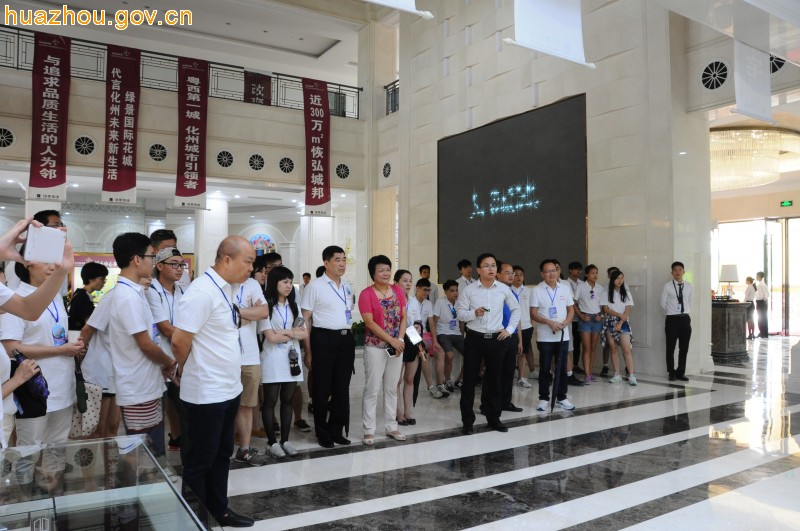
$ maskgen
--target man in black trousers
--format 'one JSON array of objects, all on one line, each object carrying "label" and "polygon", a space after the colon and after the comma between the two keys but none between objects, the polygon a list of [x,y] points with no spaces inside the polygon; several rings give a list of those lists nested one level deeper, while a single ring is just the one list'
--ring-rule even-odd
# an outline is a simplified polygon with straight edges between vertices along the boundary
[{"label": "man in black trousers", "polygon": [[[666,316],[665,323],[666,345],[666,363],[669,381],[679,380],[684,381],[690,380],[685,375],[687,354],[692,331],[690,315],[693,294],[692,285],[683,279],[685,270],[682,262],[677,261],[672,263],[671,270],[673,279],[666,283],[662,291],[660,305]],[[678,364],[675,368],[674,354],[676,342],[679,350]]]}]

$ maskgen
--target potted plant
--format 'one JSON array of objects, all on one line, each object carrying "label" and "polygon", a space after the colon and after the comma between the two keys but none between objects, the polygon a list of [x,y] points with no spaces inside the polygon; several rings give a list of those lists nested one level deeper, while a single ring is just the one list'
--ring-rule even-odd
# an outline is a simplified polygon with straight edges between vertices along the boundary
[{"label": "potted plant", "polygon": [[359,321],[352,324],[352,330],[354,337],[356,346],[363,346],[365,338],[365,324],[363,321]]}]

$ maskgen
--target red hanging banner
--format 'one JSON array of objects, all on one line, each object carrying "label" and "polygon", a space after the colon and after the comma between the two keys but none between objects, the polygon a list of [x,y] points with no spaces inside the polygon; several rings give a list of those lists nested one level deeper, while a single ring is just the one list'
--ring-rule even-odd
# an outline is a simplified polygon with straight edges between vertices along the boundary
[{"label": "red hanging banner", "polygon": [[254,72],[244,71],[244,102],[265,105],[271,105],[271,76]]},{"label": "red hanging banner", "polygon": [[187,58],[179,58],[178,71],[179,80],[178,97],[179,101],[178,110],[178,158],[175,205],[179,207],[205,209],[206,178],[205,169],[206,155],[206,141],[209,67],[206,61]]},{"label": "red hanging banner", "polygon": [[106,113],[105,132],[105,157],[101,201],[119,204],[132,204],[136,202],[136,155],[138,114],[140,90],[140,50],[111,45],[107,45]]},{"label": "red hanging banner", "polygon": [[71,68],[70,54],[71,42],[70,38],[36,32],[35,37],[34,60],[32,75],[32,87],[33,91],[31,149],[28,199],[56,201],[62,202],[66,200],[66,167],[67,131]]},{"label": "red hanging banner", "polygon": [[303,87],[306,146],[306,176],[305,215],[312,216],[331,216],[331,203],[329,161],[330,129],[330,118],[327,86],[326,82],[304,78],[302,81]]}]

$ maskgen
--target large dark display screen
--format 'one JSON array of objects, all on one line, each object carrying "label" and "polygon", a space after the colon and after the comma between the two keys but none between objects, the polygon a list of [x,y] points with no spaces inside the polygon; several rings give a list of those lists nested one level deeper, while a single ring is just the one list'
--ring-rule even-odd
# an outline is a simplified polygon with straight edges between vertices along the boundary
[{"label": "large dark display screen", "polygon": [[565,275],[568,262],[576,260],[586,265],[587,172],[586,109],[585,95],[579,95],[532,111],[506,118],[472,130],[440,140],[438,144],[438,282],[459,277],[456,263],[464,257],[473,262],[473,276],[477,276],[476,256],[484,252],[494,253],[500,260],[522,265],[526,271],[526,283],[537,283],[541,280],[538,271],[540,260],[553,257],[560,261]]}]

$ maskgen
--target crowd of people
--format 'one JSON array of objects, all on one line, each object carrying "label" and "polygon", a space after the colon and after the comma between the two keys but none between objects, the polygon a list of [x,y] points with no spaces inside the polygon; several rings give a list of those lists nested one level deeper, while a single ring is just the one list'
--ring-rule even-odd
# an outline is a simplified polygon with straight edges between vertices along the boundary
[{"label": "crowd of people", "polygon": [[[151,234],[125,233],[113,240],[113,256],[120,270],[116,283],[95,306],[90,295],[104,287],[109,271],[103,264],[87,263],[81,271],[82,288],[75,289],[66,306],[60,292],[74,260],[68,244],[61,264],[26,263],[15,246],[29,223],[26,219],[0,239],[0,258],[15,261],[14,271],[21,282],[15,292],[0,286],[0,339],[7,352],[22,352],[28,359],[18,363],[12,376],[9,356],[1,356],[4,406],[3,445],[7,444],[16,424],[16,445],[66,442],[76,397],[74,369],[78,361],[87,380],[104,388],[99,425],[91,437],[112,437],[120,431],[149,436],[155,456],[180,450],[184,484],[222,526],[249,526],[254,522],[227,507],[227,481],[230,459],[257,467],[268,457],[279,459],[299,455],[290,439],[292,426],[306,433],[313,428],[303,417],[304,395],[299,384],[306,381],[316,440],[324,448],[350,444],[350,384],[357,355],[353,324],[356,305],[364,323],[363,445],[374,446],[381,403],[385,436],[398,442],[407,440],[399,428],[416,424],[414,410],[422,381],[433,399],[444,399],[459,392],[462,434],[474,433],[476,389],[480,385],[478,409],[492,429],[505,433],[502,413],[524,411],[512,402],[514,385],[531,388],[530,377],[538,366],[538,412],[576,409],[568,396],[569,386],[594,385],[604,376],[609,384],[637,385],[631,323],[634,299],[619,268],[607,268],[607,282],[600,282],[597,266],[570,262],[565,276],[557,259],[547,259],[538,264],[540,283],[527,285],[525,268],[484,252],[476,259],[477,279],[472,274],[473,265],[467,258],[456,264],[461,275],[438,286],[430,281],[430,266],[420,266],[418,279],[383,255],[371,257],[367,266],[372,283],[356,294],[344,279],[348,262],[341,246],[326,247],[314,281],[307,272],[295,288],[295,275],[275,252],[260,256],[246,239],[234,235],[221,242],[213,265],[188,283],[187,266],[173,231],[162,229]],[[676,261],[661,297],[667,340],[666,365],[669,380],[684,380],[691,329],[692,286],[683,279],[684,265]],[[11,392],[41,370],[50,388],[46,414],[29,420],[18,413]],[[65,230],[57,211],[37,213],[32,223]],[[16,472],[19,483],[33,482],[33,461],[20,462]],[[600,343],[604,346],[602,370],[595,376],[595,355]],[[262,431],[268,442],[262,452],[252,441]],[[67,340],[66,327],[79,333],[73,341]],[[460,371],[455,375],[456,357],[462,360]],[[535,340],[539,355],[537,364],[532,346]]]}]

